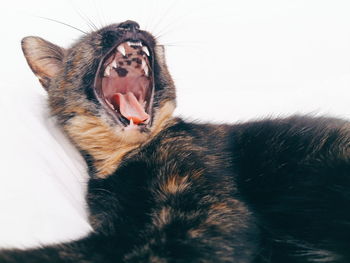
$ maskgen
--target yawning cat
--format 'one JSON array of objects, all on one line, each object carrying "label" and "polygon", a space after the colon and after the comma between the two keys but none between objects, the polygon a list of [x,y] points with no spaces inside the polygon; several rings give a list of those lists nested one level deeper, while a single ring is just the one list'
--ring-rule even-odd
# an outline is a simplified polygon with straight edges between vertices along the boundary
[{"label": "yawning cat", "polygon": [[235,263],[350,262],[350,124],[345,120],[296,116],[284,119],[267,120],[234,125],[218,125],[189,123],[172,116],[175,106],[175,87],[167,68],[163,49],[151,34],[142,30],[135,21],[126,21],[108,26],[84,36],[67,50],[38,37],[25,37],[22,42],[23,51],[30,67],[48,93],[51,112],[72,143],[78,148],[88,165],[90,177],[87,198],[90,214],[90,222],[94,230],[88,237],[75,242],[29,250],[4,250],[0,252],[0,263],[22,262],[35,263],[43,262],[106,263],[128,262],[179,263],[231,262]]}]

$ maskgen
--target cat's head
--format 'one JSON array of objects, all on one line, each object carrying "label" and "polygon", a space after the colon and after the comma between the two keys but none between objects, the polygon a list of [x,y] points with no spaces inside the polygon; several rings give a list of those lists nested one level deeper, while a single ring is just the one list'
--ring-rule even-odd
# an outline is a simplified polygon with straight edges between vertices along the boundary
[{"label": "cat's head", "polygon": [[51,43],[39,37],[27,37],[22,40],[22,48],[28,63],[30,67],[48,93],[51,111],[68,135],[83,153],[87,157],[91,159],[95,170],[101,177],[110,174],[117,166],[124,155],[157,134],[171,118],[175,105],[175,88],[165,63],[163,47],[157,44],[155,38],[149,33],[140,29],[138,24],[133,21],[127,21],[108,26],[84,36],[69,48],[65,49]]}]

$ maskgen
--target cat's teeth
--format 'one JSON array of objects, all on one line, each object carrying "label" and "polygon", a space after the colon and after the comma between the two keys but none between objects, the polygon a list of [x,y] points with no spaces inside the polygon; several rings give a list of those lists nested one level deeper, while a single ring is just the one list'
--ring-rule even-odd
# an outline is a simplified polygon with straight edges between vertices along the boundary
[{"label": "cat's teeth", "polygon": [[143,52],[146,53],[147,56],[151,56],[150,55],[148,48],[145,46],[143,46],[142,49]]},{"label": "cat's teeth", "polygon": [[117,68],[117,61],[114,59],[110,65],[112,68]]},{"label": "cat's teeth", "polygon": [[142,59],[142,63],[141,67],[144,71],[146,76],[148,77],[148,72],[149,72],[147,64],[144,59],[143,61]]},{"label": "cat's teeth", "polygon": [[106,77],[110,76],[110,73],[111,67],[112,66],[108,65],[105,70],[104,72],[104,76]]},{"label": "cat's teeth", "polygon": [[124,47],[123,44],[122,44],[118,46],[117,49],[124,57],[126,54],[126,52]]},{"label": "cat's teeth", "polygon": [[144,122],[142,123],[147,125],[149,123],[150,119],[148,118],[147,120],[143,121]]},{"label": "cat's teeth", "polygon": [[142,43],[140,42],[133,42],[127,41],[128,46],[142,46]]},{"label": "cat's teeth", "polygon": [[134,125],[133,120],[131,117],[129,125],[132,126]]},{"label": "cat's teeth", "polygon": [[143,69],[147,66],[146,61],[142,59],[141,69],[142,68]]},{"label": "cat's teeth", "polygon": [[145,67],[144,70],[146,76],[148,77],[149,75],[149,71],[148,67]]}]

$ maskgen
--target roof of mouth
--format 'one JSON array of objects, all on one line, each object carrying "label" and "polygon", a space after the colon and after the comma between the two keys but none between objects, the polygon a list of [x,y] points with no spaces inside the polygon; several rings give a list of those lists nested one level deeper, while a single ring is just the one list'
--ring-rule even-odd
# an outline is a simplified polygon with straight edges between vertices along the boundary
[{"label": "roof of mouth", "polygon": [[152,69],[148,58],[150,54],[148,48],[140,42],[135,42],[127,41],[122,43],[108,55],[107,59],[104,61],[101,74],[103,75],[102,80],[102,91],[105,101],[112,109],[120,114],[124,118],[134,124],[147,123],[150,118],[147,109],[151,99],[150,97],[152,88],[151,71]]}]

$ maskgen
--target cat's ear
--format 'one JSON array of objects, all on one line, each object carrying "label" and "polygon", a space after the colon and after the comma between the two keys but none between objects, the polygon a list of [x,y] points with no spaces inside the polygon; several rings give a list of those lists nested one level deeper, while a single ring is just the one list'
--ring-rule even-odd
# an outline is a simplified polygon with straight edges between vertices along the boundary
[{"label": "cat's ear", "polygon": [[66,51],[62,48],[39,37],[28,36],[22,39],[22,49],[25,57],[30,67],[34,73],[38,78],[43,87],[48,90],[50,83],[52,78],[56,77],[61,70],[63,66],[63,59]]}]

